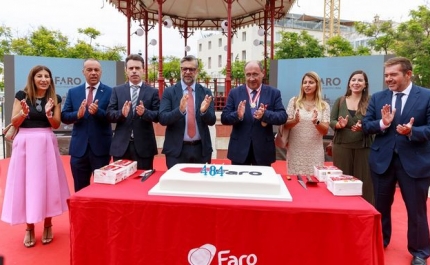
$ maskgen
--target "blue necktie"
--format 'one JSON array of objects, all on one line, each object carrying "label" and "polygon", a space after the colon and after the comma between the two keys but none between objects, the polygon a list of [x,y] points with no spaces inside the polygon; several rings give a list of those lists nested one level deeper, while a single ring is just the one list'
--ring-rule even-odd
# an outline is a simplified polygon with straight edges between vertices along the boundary
[{"label": "blue necktie", "polygon": [[395,106],[396,112],[394,118],[394,124],[395,128],[398,124],[400,124],[401,117],[402,105],[402,98],[405,94],[400,92],[396,94],[396,99]]},{"label": "blue necktie", "polygon": [[257,93],[257,92],[258,91],[254,90],[251,92],[252,96],[252,102],[250,103],[255,103],[255,107],[253,109],[251,106],[251,112],[253,116],[256,110],[257,110],[257,106],[255,100]]}]

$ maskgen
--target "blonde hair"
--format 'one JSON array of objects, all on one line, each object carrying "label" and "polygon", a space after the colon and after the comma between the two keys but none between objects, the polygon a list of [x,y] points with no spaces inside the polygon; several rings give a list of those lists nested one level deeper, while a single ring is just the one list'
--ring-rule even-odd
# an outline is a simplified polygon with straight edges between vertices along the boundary
[{"label": "blonde hair", "polygon": [[322,110],[326,108],[326,106],[322,98],[322,84],[321,80],[319,76],[316,72],[311,71],[304,74],[302,78],[302,80],[299,94],[296,101],[296,105],[301,108],[305,107],[303,103],[305,98],[305,93],[302,87],[305,77],[309,77],[315,81],[317,86],[315,92],[314,99],[315,97],[315,106],[318,110]]}]

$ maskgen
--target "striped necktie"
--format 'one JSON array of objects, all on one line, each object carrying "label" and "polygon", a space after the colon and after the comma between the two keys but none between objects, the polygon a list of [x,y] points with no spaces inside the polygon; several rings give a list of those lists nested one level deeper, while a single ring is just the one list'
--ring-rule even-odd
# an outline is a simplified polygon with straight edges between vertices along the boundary
[{"label": "striped necktie", "polygon": [[132,95],[131,99],[132,105],[132,110],[134,114],[136,108],[138,96],[138,91],[140,87],[136,85],[133,85],[132,88]]}]

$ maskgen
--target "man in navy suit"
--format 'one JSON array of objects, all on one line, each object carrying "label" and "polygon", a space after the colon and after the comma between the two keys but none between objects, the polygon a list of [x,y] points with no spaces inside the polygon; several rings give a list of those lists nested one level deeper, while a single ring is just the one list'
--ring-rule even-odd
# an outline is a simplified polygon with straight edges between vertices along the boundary
[{"label": "man in navy suit", "polygon": [[73,124],[71,140],[69,149],[71,169],[74,180],[74,186],[76,192],[89,185],[91,176],[94,170],[109,164],[110,158],[109,151],[112,135],[111,125],[106,116],[106,110],[111,96],[112,88],[105,85],[100,82],[102,71],[100,63],[94,59],[88,59],[84,61],[83,73],[86,79],[86,83],[68,90],[67,97],[61,115],[62,122],[66,124]]},{"label": "man in navy suit", "polygon": [[407,235],[409,251],[413,257],[411,264],[416,265],[427,264],[426,260],[430,254],[429,228],[427,218],[427,209],[426,205],[430,183],[430,165],[429,161],[430,153],[430,90],[415,85],[411,82],[412,74],[412,63],[407,59],[400,56],[386,60],[384,76],[388,89],[375,93],[371,98],[363,124],[363,131],[367,134],[375,134],[375,140],[371,147],[369,160],[375,195],[375,207],[380,212],[382,217],[383,237],[384,247],[388,246],[391,236],[391,210],[397,183],[400,188],[401,193],[406,206],[408,219],[408,230]]},{"label": "man in navy suit", "polygon": [[[210,90],[195,82],[198,72],[199,60],[193,56],[189,55],[181,59],[181,81],[164,91],[160,106],[159,117],[160,124],[167,126],[165,135],[165,139],[162,152],[166,157],[166,163],[168,169],[178,163],[210,163],[213,150],[208,126],[214,125],[216,121],[212,94]],[[196,128],[190,136],[189,134],[189,127],[196,124]],[[194,110],[193,115],[190,117],[189,106]],[[193,118],[193,122],[189,122],[189,118]],[[191,91],[187,91],[190,87]]]},{"label": "man in navy suit", "polygon": [[281,95],[279,90],[270,86],[261,84],[264,77],[264,70],[261,63],[257,61],[251,61],[246,63],[244,71],[246,80],[246,84],[233,89],[229,92],[227,103],[222,112],[221,119],[222,124],[227,125],[233,125],[229,143],[227,157],[231,160],[233,165],[259,165],[270,166],[276,159],[276,155],[273,131],[273,125],[281,125],[285,123],[287,119],[286,111],[282,103]]},{"label": "man in navy suit", "polygon": [[114,87],[107,112],[108,118],[112,123],[116,123],[116,126],[110,149],[110,153],[113,157],[114,161],[121,159],[127,159],[137,161],[137,169],[153,169],[153,163],[154,157],[158,152],[153,125],[153,122],[158,122],[159,99],[158,90],[144,83],[142,79],[144,75],[144,60],[140,55],[132,54],[126,57],[125,68],[126,74],[128,79],[127,83]]}]

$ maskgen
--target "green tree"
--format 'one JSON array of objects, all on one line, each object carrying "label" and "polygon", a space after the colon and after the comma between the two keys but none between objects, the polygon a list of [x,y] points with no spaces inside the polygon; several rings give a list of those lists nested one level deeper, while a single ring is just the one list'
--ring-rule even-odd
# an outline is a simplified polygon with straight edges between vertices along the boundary
[{"label": "green tree", "polygon": [[100,31],[97,30],[93,28],[89,27],[84,29],[78,28],[78,32],[87,36],[90,38],[90,44],[89,42],[90,47],[92,45],[92,41],[94,40],[101,35]]},{"label": "green tree", "polygon": [[[8,27],[4,26],[0,26],[0,62],[3,62],[4,60],[4,55],[10,53],[10,45],[12,38],[11,29]],[[3,70],[1,69],[0,69],[1,72]]]},{"label": "green tree", "polygon": [[419,6],[417,10],[410,11],[411,19],[399,25],[396,34],[397,38],[395,43],[392,47],[396,55],[406,57],[413,61],[414,69],[414,82],[425,87],[430,88],[430,10],[424,6]]},{"label": "green tree", "polygon": [[[231,65],[231,78],[234,79],[244,80],[245,76],[244,74],[244,70],[246,62],[244,61],[235,60]],[[225,66],[221,71],[220,73],[226,76],[227,72],[227,70]]]},{"label": "green tree", "polygon": [[320,45],[318,40],[310,35],[307,31],[303,31],[299,34],[294,32],[281,32],[281,41],[275,44],[275,59],[284,59],[303,58],[307,58],[324,57],[324,50],[322,45]]},{"label": "green tree", "polygon": [[67,49],[69,45],[68,38],[58,31],[49,30],[45,27],[41,26],[36,31],[32,32],[29,36],[15,39],[12,40],[11,45],[11,52],[20,55],[35,56],[58,57],[66,57],[63,55],[67,55]]},{"label": "green tree", "polygon": [[391,50],[392,45],[394,44],[396,39],[396,35],[393,23],[391,20],[387,21],[381,21],[378,16],[375,16],[375,20],[371,23],[357,22],[353,25],[358,33],[371,38],[368,42],[369,46],[376,52],[382,52],[387,55]]},{"label": "green tree", "polygon": [[33,56],[58,57],[65,58],[79,58],[84,59],[89,58],[93,58],[101,60],[114,60],[118,61],[122,59],[122,55],[126,52],[126,48],[124,46],[102,47],[96,43],[93,45],[93,40],[100,36],[100,32],[92,28],[78,29],[78,32],[87,36],[91,39],[88,43],[82,40],[78,40],[76,44],[71,45],[67,36],[63,35],[60,31],[50,30],[41,25],[38,29],[32,32],[27,36],[22,37],[11,40],[9,53],[18,55]]},{"label": "green tree", "polygon": [[328,55],[337,57],[344,56],[351,56],[356,55],[356,54],[353,47],[349,41],[344,38],[340,36],[336,36],[332,37],[326,41],[326,50]]}]

